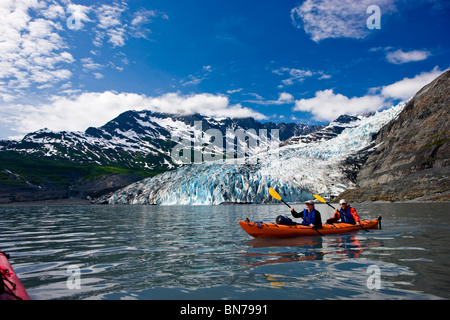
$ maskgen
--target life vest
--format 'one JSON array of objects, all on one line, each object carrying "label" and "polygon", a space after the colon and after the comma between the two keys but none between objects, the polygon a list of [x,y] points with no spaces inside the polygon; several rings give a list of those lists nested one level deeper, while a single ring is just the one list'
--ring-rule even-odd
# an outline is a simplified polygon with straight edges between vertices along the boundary
[{"label": "life vest", "polygon": [[310,212],[309,213],[307,209],[304,209],[303,212],[303,217],[304,219],[301,224],[304,225],[309,226],[310,224],[314,224],[315,226],[316,222],[315,217],[316,209],[315,209]]},{"label": "life vest", "polygon": [[343,223],[356,224],[356,222],[352,214],[353,211],[355,211],[355,209],[349,206],[348,206],[346,210],[344,212],[341,208],[339,211],[340,214],[340,218]]}]

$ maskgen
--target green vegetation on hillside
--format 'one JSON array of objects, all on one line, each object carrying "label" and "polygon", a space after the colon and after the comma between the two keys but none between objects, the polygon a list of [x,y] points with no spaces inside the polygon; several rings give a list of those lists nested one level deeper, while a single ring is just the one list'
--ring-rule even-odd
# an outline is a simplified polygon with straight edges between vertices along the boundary
[{"label": "green vegetation on hillside", "polygon": [[119,166],[103,166],[92,163],[77,164],[69,161],[57,160],[25,154],[9,151],[7,152],[0,152],[0,184],[13,186],[26,185],[44,185],[49,184],[57,186],[64,187],[78,183],[80,183],[106,175],[115,174],[126,174],[138,176],[143,178],[156,175],[164,171],[162,170],[146,170],[142,168],[126,168]]}]

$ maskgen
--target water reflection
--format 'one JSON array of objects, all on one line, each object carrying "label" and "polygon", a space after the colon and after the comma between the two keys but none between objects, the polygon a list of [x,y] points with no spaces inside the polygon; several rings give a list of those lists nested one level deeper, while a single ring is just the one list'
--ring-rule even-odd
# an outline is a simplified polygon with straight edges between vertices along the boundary
[{"label": "water reflection", "polygon": [[[422,298],[449,297],[449,270],[448,266],[450,225],[447,206],[396,204],[361,204],[359,213],[368,218],[383,214],[383,230],[362,231],[348,234],[291,238],[251,239],[236,223],[247,216],[256,221],[267,221],[285,212],[285,206],[270,205],[183,207],[129,206],[48,207],[0,208],[0,247],[12,254],[14,267],[33,299],[114,299],[121,298],[160,299],[283,299]],[[67,266],[76,264],[80,267],[82,275],[82,289],[77,291],[66,288]],[[368,267],[373,265],[380,267],[382,279],[382,290],[370,291],[366,286]]]},{"label": "water reflection", "polygon": [[348,235],[332,239],[327,243],[327,247],[336,249],[334,253],[338,256],[340,260],[350,258],[356,258],[360,257],[363,252],[365,248],[363,246],[360,241],[361,238],[355,235]]},{"label": "water reflection", "polygon": [[361,257],[366,249],[380,246],[379,241],[367,241],[368,239],[355,234],[338,236],[316,237],[265,238],[258,238],[252,239],[247,242],[248,250],[241,253],[246,257],[251,257],[253,261],[259,257],[258,261],[244,264],[251,267],[270,264],[276,264],[292,262],[316,260],[335,261],[357,258]]}]

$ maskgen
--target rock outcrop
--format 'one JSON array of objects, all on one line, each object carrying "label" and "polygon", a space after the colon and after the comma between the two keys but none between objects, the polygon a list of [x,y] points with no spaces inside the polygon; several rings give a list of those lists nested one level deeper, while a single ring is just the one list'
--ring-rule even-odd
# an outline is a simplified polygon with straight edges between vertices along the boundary
[{"label": "rock outcrop", "polygon": [[384,200],[388,201],[409,200],[450,200],[450,69],[421,89],[408,103],[398,117],[382,128],[377,136],[376,143],[378,147],[369,157],[358,173],[356,181],[359,188],[345,191],[337,198],[345,198],[353,202],[358,201],[371,201]]}]

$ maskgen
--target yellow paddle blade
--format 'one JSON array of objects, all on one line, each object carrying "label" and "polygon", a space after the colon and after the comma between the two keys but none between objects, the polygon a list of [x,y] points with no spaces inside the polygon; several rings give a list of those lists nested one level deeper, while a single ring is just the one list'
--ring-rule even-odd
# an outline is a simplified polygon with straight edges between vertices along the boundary
[{"label": "yellow paddle blade", "polygon": [[316,195],[314,194],[313,196],[318,200],[323,203],[326,203],[327,201],[321,197],[322,196]]},{"label": "yellow paddle blade", "polygon": [[269,194],[273,197],[278,200],[281,200],[281,196],[274,190],[275,189],[269,188]]}]

